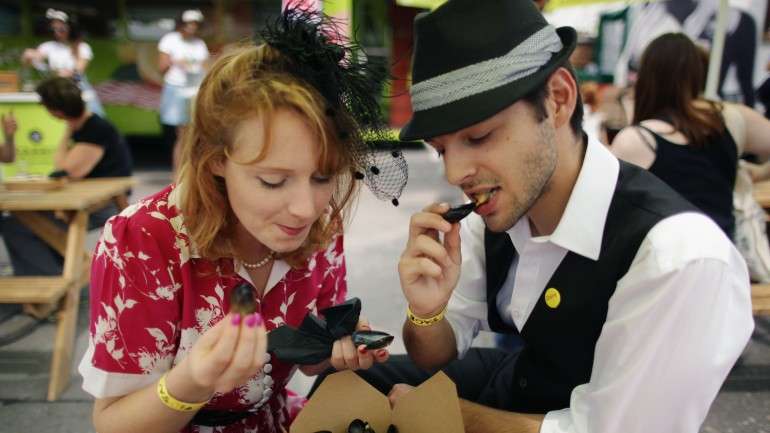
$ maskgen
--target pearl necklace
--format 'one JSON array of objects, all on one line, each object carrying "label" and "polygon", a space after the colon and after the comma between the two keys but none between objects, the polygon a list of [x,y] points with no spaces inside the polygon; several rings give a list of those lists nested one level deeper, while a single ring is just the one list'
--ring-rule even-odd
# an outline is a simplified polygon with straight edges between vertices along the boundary
[{"label": "pearl necklace", "polygon": [[260,268],[267,264],[269,261],[273,259],[275,255],[275,251],[270,251],[264,258],[255,263],[251,263],[241,259],[242,264],[246,269],[253,270]]}]

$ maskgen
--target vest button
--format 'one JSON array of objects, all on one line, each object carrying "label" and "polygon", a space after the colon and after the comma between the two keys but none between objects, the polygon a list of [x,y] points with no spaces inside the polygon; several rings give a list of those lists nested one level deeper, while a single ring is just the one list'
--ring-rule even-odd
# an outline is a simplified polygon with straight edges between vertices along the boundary
[{"label": "vest button", "polygon": [[527,382],[526,378],[520,378],[519,383],[520,388],[526,388],[527,384]]}]

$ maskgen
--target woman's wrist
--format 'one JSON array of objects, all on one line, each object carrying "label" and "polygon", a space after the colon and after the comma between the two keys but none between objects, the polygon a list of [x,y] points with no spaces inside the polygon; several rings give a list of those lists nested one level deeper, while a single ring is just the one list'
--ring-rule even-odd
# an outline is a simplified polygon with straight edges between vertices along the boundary
[{"label": "woman's wrist", "polygon": [[207,401],[213,396],[215,390],[200,386],[194,381],[189,373],[189,369],[187,364],[184,360],[168,372],[166,378],[166,383],[168,391],[174,398],[181,401],[193,403]]}]

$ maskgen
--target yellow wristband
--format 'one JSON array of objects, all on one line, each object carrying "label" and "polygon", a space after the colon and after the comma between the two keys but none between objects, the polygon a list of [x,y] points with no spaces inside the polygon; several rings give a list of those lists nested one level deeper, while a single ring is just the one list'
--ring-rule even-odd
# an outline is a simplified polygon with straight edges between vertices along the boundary
[{"label": "yellow wristband", "polygon": [[171,409],[177,411],[186,412],[197,411],[209,402],[207,401],[196,403],[191,403],[179,401],[169,394],[166,385],[166,378],[167,374],[164,374],[158,382],[156,388],[157,394],[162,403]]},{"label": "yellow wristband", "polygon": [[446,305],[438,314],[428,318],[422,318],[417,316],[413,313],[407,304],[407,316],[410,322],[417,326],[424,327],[433,325],[439,322],[444,319],[445,313],[447,309]]}]

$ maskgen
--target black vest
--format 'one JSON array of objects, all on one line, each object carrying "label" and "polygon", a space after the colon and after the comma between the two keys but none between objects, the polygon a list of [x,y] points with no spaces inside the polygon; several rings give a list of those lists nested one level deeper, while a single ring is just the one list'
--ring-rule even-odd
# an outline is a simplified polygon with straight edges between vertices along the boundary
[{"label": "black vest", "polygon": [[[544,289],[522,332],[503,323],[496,306],[497,295],[507,275],[514,252],[506,254],[505,249],[513,249],[506,233],[485,232],[488,320],[490,327],[494,332],[519,334],[524,342],[523,349],[500,366],[481,398],[481,403],[507,410],[531,413],[542,413],[569,407],[571,391],[578,385],[590,382],[595,346],[605,321],[609,302],[618,282],[627,272],[641,243],[651,228],[662,219],[681,212],[697,210],[656,177],[642,169],[621,161],[619,176],[604,228],[600,255],[597,262],[569,251]],[[556,288],[561,296],[560,304],[555,308],[548,307],[543,297],[546,288]],[[526,268],[516,272],[527,272]]]}]

